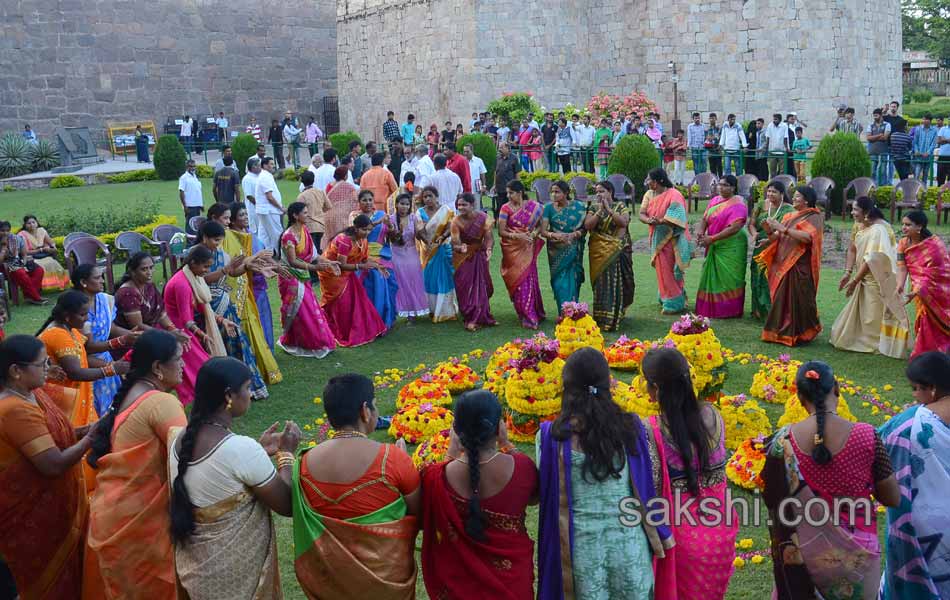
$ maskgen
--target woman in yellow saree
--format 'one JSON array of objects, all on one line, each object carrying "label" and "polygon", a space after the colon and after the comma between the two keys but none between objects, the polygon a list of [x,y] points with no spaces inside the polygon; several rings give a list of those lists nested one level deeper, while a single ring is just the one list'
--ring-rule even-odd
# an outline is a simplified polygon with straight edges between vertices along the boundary
[{"label": "woman in yellow saree", "polygon": [[456,299],[451,241],[451,223],[455,215],[449,206],[454,206],[455,199],[440,199],[438,190],[433,186],[426,186],[421,193],[424,204],[417,212],[417,217],[424,226],[416,228],[416,235],[422,246],[421,254],[423,270],[423,280],[433,321],[437,323],[455,319],[458,312]]},{"label": "woman in yellow saree", "polygon": [[295,569],[298,580],[307,597],[313,600],[336,600],[342,598],[371,598],[375,600],[410,600],[415,598],[416,572],[414,553],[421,499],[420,476],[402,444],[381,444],[366,437],[375,430],[378,417],[372,381],[362,375],[348,374],[331,378],[323,392],[326,413],[336,433],[334,437],[303,453],[294,470],[292,493],[294,522]]},{"label": "woman in yellow saree", "polygon": [[36,217],[32,215],[26,215],[23,219],[23,227],[18,234],[25,242],[25,250],[44,271],[42,282],[42,291],[58,291],[66,289],[69,284],[69,273],[56,259],[56,244],[45,228],[40,226]]},{"label": "woman in yellow saree", "polygon": [[614,186],[608,181],[602,181],[595,185],[596,199],[588,205],[585,227],[590,233],[589,250],[589,270],[594,292],[593,317],[604,331],[612,331],[618,328],[625,315],[626,310],[633,302],[635,284],[632,263],[632,250],[628,227],[630,217],[628,208],[623,201],[616,201]]}]

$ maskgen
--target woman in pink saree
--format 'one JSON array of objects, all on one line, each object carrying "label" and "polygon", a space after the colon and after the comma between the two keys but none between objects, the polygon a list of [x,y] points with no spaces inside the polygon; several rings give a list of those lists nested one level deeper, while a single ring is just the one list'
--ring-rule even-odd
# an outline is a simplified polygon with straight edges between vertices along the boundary
[{"label": "woman in pink saree", "polygon": [[932,235],[927,228],[928,220],[926,214],[921,211],[912,211],[904,215],[902,222],[903,237],[898,244],[898,290],[904,291],[908,275],[911,281],[911,289],[906,296],[908,302],[913,300],[916,306],[915,345],[911,357],[930,351],[950,352],[950,259],[947,248],[939,236]]},{"label": "woman in pink saree", "polygon": [[455,285],[459,307],[467,330],[474,331],[483,326],[491,326],[497,324],[490,311],[490,299],[493,294],[493,287],[489,266],[489,257],[493,244],[491,218],[484,212],[475,210],[475,198],[472,193],[464,193],[456,201],[457,215],[451,224],[452,251]]},{"label": "woman in pink saree", "polygon": [[501,273],[523,327],[536,330],[545,316],[541,295],[537,267],[537,258],[545,242],[539,237],[542,218],[542,208],[540,204],[527,198],[524,185],[519,180],[513,180],[507,184],[508,202],[501,207],[498,223],[499,235],[501,239],[502,258]]},{"label": "woman in pink saree", "polygon": [[358,195],[358,189],[346,180],[349,172],[347,167],[342,165],[334,171],[334,181],[326,195],[333,207],[324,214],[325,224],[325,232],[322,238],[321,247],[325,250],[336,236],[351,225],[350,214],[359,210]]},{"label": "woman in pink saree", "polygon": [[311,273],[326,270],[336,274],[340,273],[339,265],[324,259],[317,254],[307,227],[308,208],[303,202],[294,202],[288,208],[287,214],[290,225],[281,236],[280,249],[288,271],[279,275],[279,290],[282,302],[281,309],[281,318],[284,331],[278,342],[278,346],[287,353],[295,356],[323,358],[335,348],[334,335],[324,312],[316,301],[311,284]]},{"label": "woman in pink saree", "polygon": [[673,558],[674,567],[656,570],[656,598],[660,600],[723,600],[732,573],[739,522],[735,512],[714,527],[702,520],[704,513],[700,507],[701,502],[717,502],[719,507],[731,507],[726,500],[725,465],[729,456],[726,450],[723,418],[712,404],[698,400],[692,388],[689,363],[676,348],[661,348],[649,352],[643,359],[642,372],[647,381],[650,398],[660,406],[660,415],[650,418],[650,450],[652,462],[659,467],[655,487],[671,507],[686,505],[690,519],[685,516],[673,526],[674,548],[667,551],[667,559]]},{"label": "woman in pink saree", "polygon": [[686,308],[686,299],[684,273],[689,264],[692,253],[692,247],[687,226],[687,205],[681,193],[675,188],[664,170],[657,168],[650,172],[648,179],[649,191],[644,195],[639,216],[640,221],[649,226],[649,235],[651,251],[651,264],[656,270],[660,303],[664,314],[675,314],[683,312]]}]

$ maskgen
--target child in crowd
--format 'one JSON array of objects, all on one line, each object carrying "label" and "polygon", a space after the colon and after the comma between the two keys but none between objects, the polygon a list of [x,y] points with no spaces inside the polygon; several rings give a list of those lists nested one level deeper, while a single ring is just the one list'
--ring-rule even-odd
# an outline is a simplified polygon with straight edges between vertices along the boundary
[{"label": "child in crowd", "polygon": [[807,151],[811,149],[811,141],[803,135],[803,128],[799,126],[795,128],[795,134],[796,138],[792,145],[792,149],[794,153],[793,158],[795,166],[797,180],[804,181],[806,177],[805,174],[806,169]]}]

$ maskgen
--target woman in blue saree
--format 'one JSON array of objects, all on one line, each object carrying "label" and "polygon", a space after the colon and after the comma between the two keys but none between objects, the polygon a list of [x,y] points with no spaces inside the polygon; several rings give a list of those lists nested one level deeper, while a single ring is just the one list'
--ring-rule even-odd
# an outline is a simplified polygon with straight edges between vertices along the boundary
[{"label": "woman in blue saree", "polygon": [[585,205],[579,201],[570,199],[570,187],[563,180],[553,183],[550,193],[552,201],[544,207],[542,218],[541,236],[547,240],[547,250],[550,268],[551,284],[559,313],[564,303],[578,301],[581,286],[585,278],[583,264],[584,240],[586,230],[583,227],[586,210]]},{"label": "woman in blue saree", "polygon": [[369,249],[369,256],[388,270],[388,277],[375,269],[361,271],[360,278],[367,294],[386,326],[387,330],[392,328],[398,315],[396,300],[398,285],[392,262],[392,251],[387,241],[388,223],[387,214],[382,210],[376,210],[374,206],[374,193],[369,190],[361,190],[358,197],[359,209],[350,215],[350,223],[357,214],[364,214],[370,218],[373,228],[368,237]]},{"label": "woman in blue saree", "polygon": [[423,206],[418,210],[417,215],[423,226],[417,229],[417,237],[423,244],[422,257],[424,286],[429,302],[429,306],[433,321],[437,323],[455,319],[458,312],[454,280],[453,255],[451,245],[451,224],[455,214],[446,204],[440,204],[438,190],[432,186],[426,186],[422,191]]}]

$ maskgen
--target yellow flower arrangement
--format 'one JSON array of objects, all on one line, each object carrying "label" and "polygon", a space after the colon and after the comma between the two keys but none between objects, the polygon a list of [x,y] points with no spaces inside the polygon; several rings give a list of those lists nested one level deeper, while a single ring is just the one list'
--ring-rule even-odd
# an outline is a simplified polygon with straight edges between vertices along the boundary
[{"label": "yellow flower arrangement", "polygon": [[637,375],[633,379],[630,385],[624,392],[623,401],[621,408],[628,412],[632,412],[644,418],[660,414],[659,404],[652,401],[647,391],[647,383],[645,379],[642,375]]},{"label": "yellow flower arrangement", "polygon": [[604,352],[604,339],[599,327],[589,313],[587,303],[565,302],[562,307],[561,316],[555,328],[555,337],[560,343],[559,352],[560,358],[566,358],[577,349],[590,346]]},{"label": "yellow flower arrangement", "polygon": [[549,363],[541,362],[534,368],[512,372],[508,377],[505,388],[505,394],[509,408],[523,414],[545,416],[559,413],[561,406],[562,385],[561,374],[564,364],[563,359],[557,358]]},{"label": "yellow flower arrangement", "polygon": [[665,339],[671,341],[686,358],[693,369],[693,384],[699,391],[697,395],[702,398],[708,398],[717,395],[725,381],[728,369],[723,348],[707,319],[687,314],[674,323]]},{"label": "yellow flower arrangement", "polygon": [[[788,398],[785,404],[785,411],[778,421],[778,427],[782,427],[802,421],[809,416],[807,412],[796,395]],[[857,419],[850,410],[849,406],[843,395],[839,396],[836,411],[839,416],[852,422],[857,422]]]},{"label": "yellow flower arrangement", "polygon": [[426,466],[444,461],[446,457],[450,442],[450,433],[449,428],[436,433],[418,445],[412,456],[413,463],[417,469],[421,469]]},{"label": "yellow flower arrangement", "polygon": [[630,370],[635,371],[639,370],[643,357],[648,349],[648,345],[637,339],[631,339],[622,335],[620,338],[606,349],[604,353],[608,361],[610,367],[619,370]]},{"label": "yellow flower arrangement", "polygon": [[407,406],[425,403],[441,406],[451,405],[452,398],[444,380],[437,379],[427,374],[414,380],[402,388],[397,395],[396,404],[397,409],[401,409]]},{"label": "yellow flower arrangement", "polygon": [[796,360],[791,360],[787,355],[783,354],[776,360],[767,360],[762,363],[758,371],[754,376],[752,385],[750,389],[750,395],[757,399],[776,404],[785,404],[790,397],[795,397],[797,390],[795,379],[798,370],[802,363]]},{"label": "yellow flower arrangement", "polygon": [[763,491],[764,487],[764,482],[760,476],[765,463],[764,444],[762,437],[744,440],[726,464],[726,476],[734,484],[746,489]]},{"label": "yellow flower arrangement", "polygon": [[464,363],[456,359],[449,359],[449,360],[438,364],[432,372],[432,377],[443,384],[451,394],[458,394],[473,389],[478,381],[478,377],[471,367]]},{"label": "yellow flower arrangement", "polygon": [[637,413],[639,397],[635,392],[632,386],[621,381],[615,381],[611,391],[613,400],[624,412],[631,413]]},{"label": "yellow flower arrangement", "polygon": [[753,399],[747,399],[745,395],[740,394],[736,396],[725,396],[719,399],[718,404],[725,427],[725,446],[731,450],[737,449],[744,440],[759,436],[769,436],[772,432],[772,426],[766,411]]},{"label": "yellow flower arrangement", "polygon": [[442,431],[451,427],[454,421],[454,416],[450,410],[442,406],[437,406],[430,403],[424,403],[419,405],[410,405],[401,409],[393,416],[391,425],[388,431],[389,435],[395,438],[404,438],[407,443],[418,443]]},{"label": "yellow flower arrangement", "polygon": [[495,350],[491,356],[485,371],[485,388],[496,394],[503,406],[506,402],[505,395],[505,387],[508,374],[513,370],[512,361],[521,356],[522,346],[521,339],[506,343]]}]

